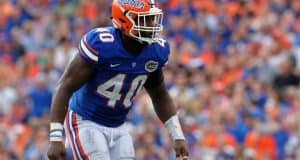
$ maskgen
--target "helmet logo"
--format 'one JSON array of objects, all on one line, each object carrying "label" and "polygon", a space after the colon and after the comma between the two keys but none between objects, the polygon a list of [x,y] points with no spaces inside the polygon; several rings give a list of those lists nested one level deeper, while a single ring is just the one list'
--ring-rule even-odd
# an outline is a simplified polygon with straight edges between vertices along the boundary
[{"label": "helmet logo", "polygon": [[119,0],[119,3],[122,5],[128,5],[133,6],[137,8],[142,9],[145,7],[145,4],[139,0]]}]

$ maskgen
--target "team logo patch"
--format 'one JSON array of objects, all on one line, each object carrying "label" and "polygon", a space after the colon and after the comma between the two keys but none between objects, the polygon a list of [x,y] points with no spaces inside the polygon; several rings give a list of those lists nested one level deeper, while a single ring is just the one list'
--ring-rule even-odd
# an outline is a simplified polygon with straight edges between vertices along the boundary
[{"label": "team logo patch", "polygon": [[142,2],[138,0],[119,0],[119,3],[123,5],[128,5],[133,6],[137,8],[142,9],[145,7],[145,4]]},{"label": "team logo patch", "polygon": [[149,72],[155,72],[153,71],[157,70],[159,64],[158,63],[158,62],[150,60],[151,61],[148,61],[145,65],[145,70]]}]

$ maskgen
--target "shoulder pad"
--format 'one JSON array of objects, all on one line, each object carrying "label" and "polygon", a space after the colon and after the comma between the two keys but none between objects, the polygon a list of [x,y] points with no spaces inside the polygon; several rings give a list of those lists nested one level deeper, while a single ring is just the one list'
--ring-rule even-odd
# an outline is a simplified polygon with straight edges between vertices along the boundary
[{"label": "shoulder pad", "polygon": [[108,27],[109,28],[96,28],[91,30],[84,35],[81,40],[79,45],[79,49],[80,53],[84,59],[88,60],[89,62],[98,63],[100,57],[103,56],[104,56],[106,48],[111,48],[115,39],[115,35],[114,30]]}]

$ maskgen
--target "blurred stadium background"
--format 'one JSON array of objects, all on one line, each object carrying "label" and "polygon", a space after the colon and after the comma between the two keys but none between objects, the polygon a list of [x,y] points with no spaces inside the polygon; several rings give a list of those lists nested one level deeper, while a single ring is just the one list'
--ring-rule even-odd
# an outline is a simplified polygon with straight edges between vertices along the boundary
[{"label": "blurred stadium background", "polygon": [[[300,35],[300,0],[159,0],[160,6],[164,9],[165,15],[164,23],[165,27],[165,35],[172,45],[172,52],[169,63],[165,70],[165,80],[180,114],[190,149],[190,156],[192,160],[219,160],[223,159],[258,160],[300,160]],[[110,0],[0,0],[0,160],[43,160],[48,146],[48,128],[50,104],[53,89],[55,84],[73,55],[77,52],[77,45],[81,35],[91,28],[110,25]],[[135,100],[134,107],[128,119],[135,142],[137,160],[161,160],[174,159],[171,142],[166,131],[153,113],[150,101],[144,91]]]}]

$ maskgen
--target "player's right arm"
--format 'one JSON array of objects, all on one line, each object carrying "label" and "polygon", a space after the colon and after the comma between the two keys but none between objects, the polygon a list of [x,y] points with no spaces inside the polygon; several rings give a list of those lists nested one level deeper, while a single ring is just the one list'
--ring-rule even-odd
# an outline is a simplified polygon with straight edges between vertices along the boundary
[{"label": "player's right arm", "polygon": [[[93,75],[94,71],[94,67],[89,63],[81,57],[78,53],[66,69],[58,83],[53,96],[51,110],[51,117],[50,129],[51,127],[50,136],[50,146],[47,153],[50,160],[55,160],[64,159],[65,155],[65,149],[62,143],[60,135],[63,129],[63,124],[65,116],[68,110],[68,106],[69,100],[72,94],[77,90]],[[58,137],[59,137],[56,141],[55,137],[56,136],[52,137],[53,141],[51,141],[51,133],[53,136],[56,131]]]},{"label": "player's right arm", "polygon": [[50,146],[47,153],[50,160],[54,160],[65,159],[65,149],[62,143],[63,129],[63,125],[64,119],[68,110],[69,100],[73,93],[77,90],[90,79],[93,75],[98,65],[98,57],[99,55],[97,46],[99,46],[99,33],[95,30],[91,30],[84,35],[80,41],[78,48],[79,53],[78,53],[67,67],[64,72],[58,83],[53,96],[51,108],[51,112],[50,119],[51,119],[50,126],[50,132],[49,136],[50,142]]},{"label": "player's right arm", "polygon": [[90,64],[84,60],[78,55],[77,54],[73,60],[72,60],[70,64],[66,69],[58,83],[54,93],[51,109],[51,122],[54,122],[63,123],[66,113],[68,109],[68,103],[70,98],[73,93],[74,92],[80,88],[88,79],[90,79],[94,72],[94,67]]}]

